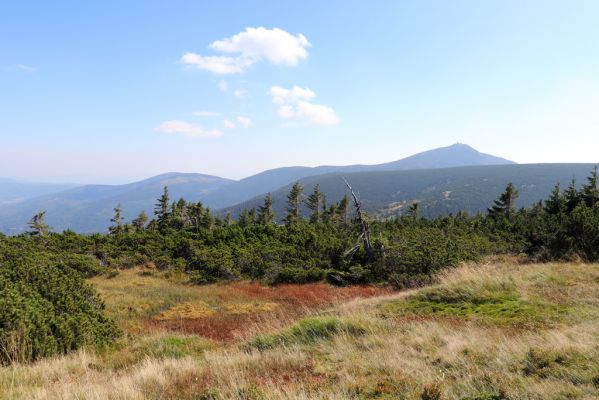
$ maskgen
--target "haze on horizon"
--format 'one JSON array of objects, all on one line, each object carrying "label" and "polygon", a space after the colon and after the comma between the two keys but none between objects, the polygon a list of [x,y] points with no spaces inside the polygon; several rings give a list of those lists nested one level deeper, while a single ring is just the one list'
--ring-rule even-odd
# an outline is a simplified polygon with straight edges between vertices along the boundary
[{"label": "haze on horizon", "polygon": [[376,164],[399,159],[418,152],[462,142],[478,150],[521,163],[554,162],[598,162],[599,128],[599,3],[592,1],[490,1],[370,2],[346,1],[264,2],[253,4],[227,1],[206,5],[191,0],[165,3],[108,1],[97,3],[22,1],[3,5],[0,17],[0,176],[40,182],[123,183],[170,171],[203,173],[238,179],[269,168],[296,165]]}]

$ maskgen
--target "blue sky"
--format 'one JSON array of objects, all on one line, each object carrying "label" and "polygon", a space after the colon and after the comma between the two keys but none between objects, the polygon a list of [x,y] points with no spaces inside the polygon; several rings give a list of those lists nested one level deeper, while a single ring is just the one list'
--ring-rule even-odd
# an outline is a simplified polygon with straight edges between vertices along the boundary
[{"label": "blue sky", "polygon": [[237,178],[278,166],[385,162],[460,141],[483,151],[521,162],[599,162],[599,1],[255,1],[211,1],[18,1],[0,4],[0,176],[42,181],[121,183],[168,171],[199,172]]}]

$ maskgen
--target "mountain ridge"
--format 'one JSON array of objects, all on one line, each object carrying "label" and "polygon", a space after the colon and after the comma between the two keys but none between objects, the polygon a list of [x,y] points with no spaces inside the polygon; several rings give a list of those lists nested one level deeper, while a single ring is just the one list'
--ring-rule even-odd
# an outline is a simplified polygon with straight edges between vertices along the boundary
[{"label": "mountain ridge", "polygon": [[[509,182],[513,182],[521,193],[517,203],[518,207],[526,207],[547,197],[557,182],[566,187],[574,177],[577,182],[583,183],[595,164],[553,163],[555,164],[518,164],[454,167],[433,169],[382,171],[367,171],[348,173],[333,173],[303,178],[297,181],[304,189],[304,196],[309,195],[317,183],[326,197],[329,205],[337,202],[348,192],[344,180],[348,181],[360,195],[363,207],[366,212],[382,217],[393,217],[403,214],[409,205],[415,202],[420,203],[421,215],[425,217],[433,217],[464,211],[474,214],[478,212],[484,212],[503,191]],[[289,184],[271,193],[273,200],[273,208],[280,222],[285,214],[286,197],[293,184]],[[243,210],[256,208],[262,204],[264,196],[257,196],[249,200],[221,210],[221,214],[231,213],[235,218]],[[304,205],[303,214],[307,215],[308,211]]]},{"label": "mountain ridge", "polygon": [[514,164],[512,161],[479,152],[468,145],[458,144],[430,150],[398,160],[380,164],[335,166],[325,165],[314,167],[295,166],[270,169],[237,181],[206,174],[169,172],[138,181],[122,185],[84,185],[27,199],[16,203],[0,206],[0,232],[15,234],[25,231],[27,221],[37,212],[45,210],[48,222],[56,230],[70,229],[81,232],[106,231],[115,205],[120,204],[126,219],[131,220],[142,210],[151,215],[157,198],[161,195],[164,186],[168,186],[172,200],[183,198],[189,201],[201,201],[207,206],[214,209],[221,209],[234,206],[269,192],[277,190],[295,181],[330,173],[347,173],[430,168],[441,168],[459,165],[491,165]]}]

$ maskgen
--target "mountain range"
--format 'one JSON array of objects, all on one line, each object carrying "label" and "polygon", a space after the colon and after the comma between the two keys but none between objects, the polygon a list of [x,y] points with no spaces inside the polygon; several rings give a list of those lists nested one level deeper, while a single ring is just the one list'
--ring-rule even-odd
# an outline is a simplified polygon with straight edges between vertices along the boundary
[{"label": "mountain range", "polygon": [[73,184],[59,184],[45,183],[23,182],[7,178],[0,178],[0,206],[22,202],[22,201],[47,194],[54,193],[71,188],[78,186]]},{"label": "mountain range", "polygon": [[275,210],[282,216],[285,196],[291,184],[299,180],[308,193],[316,183],[320,184],[330,202],[339,200],[346,191],[341,176],[349,180],[360,193],[367,211],[384,216],[396,215],[402,212],[405,205],[420,200],[424,216],[434,216],[463,209],[472,212],[482,211],[501,191],[508,181],[514,181],[520,188],[522,206],[543,198],[557,181],[566,181],[575,176],[582,180],[592,166],[583,164],[518,165],[511,161],[479,152],[467,145],[458,143],[451,146],[431,150],[392,162],[374,165],[327,166],[309,167],[287,167],[268,170],[237,181],[220,177],[196,173],[168,173],[125,185],[86,185],[75,187],[38,187],[39,192],[32,191],[18,196],[9,189],[15,182],[0,181],[0,193],[13,194],[13,200],[0,203],[0,232],[15,234],[23,232],[31,216],[42,210],[46,211],[47,222],[57,231],[69,229],[85,233],[106,231],[116,205],[121,204],[126,219],[133,219],[142,209],[152,216],[154,204],[167,185],[172,199],[184,198],[189,201],[201,201],[207,206],[222,213],[230,212],[236,215],[244,208],[258,206],[266,193],[272,192],[275,202]]}]

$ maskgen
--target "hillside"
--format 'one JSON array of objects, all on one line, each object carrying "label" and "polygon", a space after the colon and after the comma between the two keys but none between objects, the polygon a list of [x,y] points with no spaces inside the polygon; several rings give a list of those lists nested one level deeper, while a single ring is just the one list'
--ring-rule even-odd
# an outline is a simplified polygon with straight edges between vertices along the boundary
[{"label": "hillside", "polygon": [[26,229],[26,223],[34,214],[42,210],[47,211],[47,222],[57,231],[69,229],[79,232],[93,232],[104,231],[107,227],[112,216],[114,207],[120,203],[124,211],[125,218],[132,219],[143,210],[152,215],[155,202],[162,193],[164,186],[168,186],[172,199],[185,198],[191,201],[196,201],[217,188],[230,183],[228,179],[201,174],[168,173],[137,182],[124,185],[87,185],[27,200],[17,204],[0,207],[0,231],[10,234],[19,233]]},{"label": "hillside", "polygon": [[[508,182],[513,182],[521,193],[517,203],[521,207],[526,207],[546,197],[558,181],[565,188],[574,176],[580,184],[584,181],[589,172],[593,168],[593,164],[517,164],[507,165],[464,167],[424,170],[359,172],[349,173],[335,173],[299,179],[307,196],[317,183],[326,195],[329,204],[339,201],[348,191],[341,177],[345,177],[361,196],[365,210],[371,213],[385,217],[401,214],[412,202],[417,201],[421,204],[422,216],[429,217],[466,211],[472,214],[485,211],[504,189]],[[275,212],[279,218],[283,218],[286,199],[291,184],[272,192]],[[237,216],[242,210],[257,207],[262,204],[263,196],[258,196],[251,200],[223,210],[223,213],[230,212]]]},{"label": "hillside", "polygon": [[458,143],[450,146],[435,149],[416,154],[400,160],[380,164],[370,165],[329,166],[307,167],[288,167],[269,170],[249,177],[221,188],[209,194],[203,199],[204,203],[213,208],[220,208],[229,207],[257,196],[278,189],[282,186],[303,178],[331,173],[347,173],[373,171],[385,171],[444,168],[462,166],[473,166],[514,164],[514,162],[498,157],[482,153],[467,145]]},{"label": "hillside", "polygon": [[[507,261],[495,261],[480,265],[471,264],[446,272],[436,286],[390,294],[371,288],[339,288],[323,285],[288,286],[268,288],[246,283],[195,287],[179,284],[175,278],[166,279],[154,270],[127,270],[113,278],[97,277],[90,282],[100,291],[109,311],[129,334],[116,346],[98,353],[89,350],[32,364],[0,368],[0,397],[14,399],[155,398],[172,399],[381,399],[596,399],[599,376],[599,351],[595,342],[599,332],[599,266],[595,264],[519,264]],[[157,329],[161,324],[171,327],[166,331]]]},{"label": "hillside", "polygon": [[25,182],[4,178],[0,178],[0,206],[22,202],[28,199],[37,197],[66,190],[78,186],[74,184],[61,184],[41,183]]},{"label": "hillside", "polygon": [[332,173],[350,173],[370,171],[382,171],[480,165],[513,164],[513,162],[497,157],[481,153],[463,143],[431,150],[392,162],[374,165],[360,165],[305,167],[285,167],[265,171],[238,181],[202,174],[169,173],[153,177],[142,181],[124,185],[87,185],[63,191],[51,186],[37,196],[33,193],[22,199],[15,190],[9,191],[13,197],[17,196],[22,201],[2,205],[2,183],[0,183],[0,231],[9,234],[17,234],[25,231],[27,222],[36,213],[42,210],[47,211],[47,220],[56,231],[70,229],[80,232],[103,232],[109,226],[114,207],[120,202],[127,220],[133,218],[144,209],[151,216],[154,203],[161,193],[164,185],[168,185],[173,200],[182,197],[189,201],[202,201],[205,205],[214,209],[229,207],[276,190],[297,180]]}]

